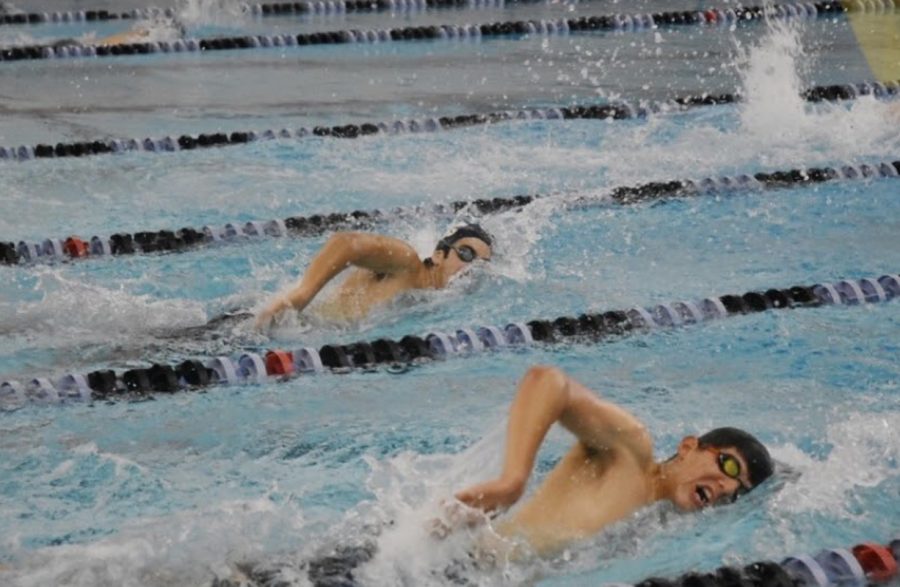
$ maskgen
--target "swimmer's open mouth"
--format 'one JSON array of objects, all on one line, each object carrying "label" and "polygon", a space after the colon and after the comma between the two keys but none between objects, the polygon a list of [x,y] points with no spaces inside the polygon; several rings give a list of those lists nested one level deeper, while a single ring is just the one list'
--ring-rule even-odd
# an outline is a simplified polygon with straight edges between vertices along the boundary
[{"label": "swimmer's open mouth", "polygon": [[702,486],[697,486],[696,491],[702,505],[706,506],[710,504],[710,497],[709,492],[707,488]]}]

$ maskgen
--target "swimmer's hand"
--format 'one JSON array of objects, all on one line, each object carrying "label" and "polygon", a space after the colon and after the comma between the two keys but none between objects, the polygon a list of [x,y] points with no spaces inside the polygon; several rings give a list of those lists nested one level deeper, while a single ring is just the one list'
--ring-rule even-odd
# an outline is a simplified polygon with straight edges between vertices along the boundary
[{"label": "swimmer's hand", "polygon": [[292,307],[291,303],[286,296],[276,296],[257,316],[254,325],[257,331],[266,332],[271,328],[276,318],[286,310]]},{"label": "swimmer's hand", "polygon": [[278,295],[258,314],[255,323],[255,328],[259,331],[266,332],[270,329],[277,318],[285,311],[291,309],[298,311],[302,311],[310,302],[311,298],[302,288],[297,288],[285,295]]},{"label": "swimmer's hand", "polygon": [[488,517],[483,512],[472,508],[456,500],[444,501],[440,504],[441,516],[428,521],[427,529],[433,538],[442,540],[455,531],[464,527],[471,528],[478,526],[488,521]]},{"label": "swimmer's hand", "polygon": [[454,496],[462,503],[487,513],[504,510],[515,504],[523,494],[525,489],[525,481],[514,478],[500,477],[493,480],[472,486],[459,492]]}]

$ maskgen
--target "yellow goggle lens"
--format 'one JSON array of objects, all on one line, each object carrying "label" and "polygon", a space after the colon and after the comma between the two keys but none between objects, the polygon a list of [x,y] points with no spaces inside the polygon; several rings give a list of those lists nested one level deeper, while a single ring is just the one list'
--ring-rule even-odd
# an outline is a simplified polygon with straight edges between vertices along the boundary
[{"label": "yellow goggle lens", "polygon": [[723,455],[721,462],[721,468],[724,473],[731,478],[735,478],[739,477],[741,469],[739,462],[735,458],[728,455]]}]

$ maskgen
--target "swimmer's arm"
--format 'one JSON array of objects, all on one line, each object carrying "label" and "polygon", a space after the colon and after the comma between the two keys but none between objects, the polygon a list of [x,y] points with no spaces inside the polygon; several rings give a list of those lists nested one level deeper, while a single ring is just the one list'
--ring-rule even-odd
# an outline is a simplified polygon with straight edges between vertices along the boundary
[{"label": "swimmer's arm", "polygon": [[109,46],[139,42],[149,36],[149,31],[145,30],[132,30],[112,35],[99,40],[94,43],[95,46]]},{"label": "swimmer's arm", "polygon": [[558,369],[545,366],[535,366],[528,371],[521,381],[516,395],[510,407],[507,429],[503,468],[499,478],[473,486],[456,494],[456,498],[468,505],[487,511],[503,509],[511,506],[522,496],[533,468],[537,452],[552,424],[561,418],[569,402],[568,378]]},{"label": "swimmer's arm", "polygon": [[611,403],[602,400],[585,387],[567,376],[558,368],[538,366],[530,369],[521,382],[510,410],[503,470],[499,478],[459,492],[455,497],[468,505],[488,511],[505,508],[514,504],[522,495],[533,468],[538,450],[551,426],[558,421],[575,435],[589,449],[595,451],[626,449],[633,451],[642,459],[652,459],[652,444],[645,428],[628,412]]},{"label": "swimmer's arm", "polygon": [[308,305],[328,282],[350,265],[371,270],[377,273],[397,273],[405,271],[413,271],[419,268],[421,261],[413,248],[403,241],[387,236],[367,233],[351,232],[339,232],[331,236],[320,251],[315,255],[301,280],[286,293],[278,296],[261,312],[257,319],[257,327],[267,327],[272,319],[285,310],[291,308],[301,311]]},{"label": "swimmer's arm", "polygon": [[594,452],[617,451],[628,451],[640,462],[652,462],[653,454],[652,438],[644,425],[631,413],[617,405],[602,399],[588,388],[573,379],[566,377],[568,389],[568,403],[560,419],[560,423],[577,437],[587,449]]}]

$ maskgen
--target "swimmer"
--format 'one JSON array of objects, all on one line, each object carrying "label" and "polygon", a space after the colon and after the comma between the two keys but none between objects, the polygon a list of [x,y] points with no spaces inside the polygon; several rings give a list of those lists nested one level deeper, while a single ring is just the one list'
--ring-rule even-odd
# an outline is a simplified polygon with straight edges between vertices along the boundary
[{"label": "swimmer", "polygon": [[[510,408],[502,471],[498,477],[455,493],[456,500],[445,504],[443,519],[428,521],[426,528],[434,539],[444,539],[452,531],[464,528],[474,531],[468,558],[452,562],[437,578],[447,584],[473,585],[464,575],[467,568],[503,568],[507,562],[532,556],[552,557],[577,541],[586,540],[610,525],[656,502],[666,500],[685,513],[734,502],[773,475],[774,465],[766,447],[750,434],[735,428],[718,428],[699,436],[684,436],[674,455],[662,462],[654,461],[652,437],[642,423],[628,411],[603,399],[559,369],[547,366],[534,366],[524,375]],[[361,586],[356,569],[378,556],[378,544],[369,537],[363,543],[340,545],[299,565],[313,586]],[[575,443],[525,502],[508,512],[523,496],[544,437],[556,422],[577,437]],[[213,581],[213,587],[261,586],[286,585],[282,568],[253,562],[239,568],[239,576]],[[477,529],[490,518],[490,528]]]},{"label": "swimmer", "polygon": [[399,239],[377,234],[353,232],[342,232],[332,235],[318,253],[314,256],[301,280],[289,291],[274,298],[256,318],[256,328],[263,330],[268,329],[276,318],[288,309],[303,311],[327,283],[350,266],[355,267],[323,308],[327,314],[344,319],[362,318],[375,306],[389,302],[403,292],[419,289],[441,289],[447,286],[453,276],[470,267],[477,260],[490,260],[492,252],[492,238],[479,225],[472,224],[461,227],[439,241],[431,257],[421,261],[411,245]]},{"label": "swimmer", "polygon": [[[495,521],[494,531],[507,541],[524,545],[525,549],[541,556],[555,554],[574,541],[587,538],[653,502],[666,500],[685,512],[733,502],[773,475],[773,463],[766,448],[750,434],[734,428],[718,428],[699,437],[684,436],[672,458],[661,462],[654,461],[652,438],[641,422],[624,409],[601,398],[557,368],[536,365],[523,377],[510,409],[503,469],[497,478],[460,491],[455,496],[463,504],[489,514],[498,514],[516,504],[524,493],[539,448],[552,425],[557,422],[577,437],[574,445],[546,477],[533,495],[505,518]],[[512,550],[490,554],[516,558],[518,553]]]},{"label": "swimmer", "polygon": [[174,17],[157,17],[136,23],[130,30],[105,37],[95,41],[68,38],[56,40],[49,45],[56,50],[63,47],[108,46],[166,40],[171,41],[184,38],[188,35],[185,25],[178,19]]}]

